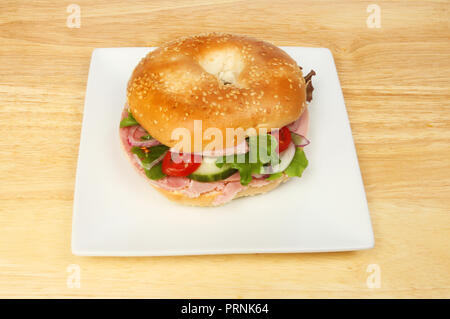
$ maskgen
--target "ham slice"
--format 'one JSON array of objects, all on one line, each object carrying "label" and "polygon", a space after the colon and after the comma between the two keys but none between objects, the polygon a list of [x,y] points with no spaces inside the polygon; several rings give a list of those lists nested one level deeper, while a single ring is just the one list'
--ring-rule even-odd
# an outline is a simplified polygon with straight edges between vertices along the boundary
[{"label": "ham slice", "polygon": [[190,179],[189,179],[185,177],[179,177],[167,176],[163,178],[155,181],[154,181],[157,185],[164,189],[172,191],[177,190],[181,190],[188,187],[190,183]]},{"label": "ham slice", "polygon": [[146,135],[147,133],[141,126],[137,126],[137,127],[132,136],[135,140],[140,140],[141,138],[142,137]]},{"label": "ham slice", "polygon": [[231,182],[240,181],[240,176],[239,172],[237,172],[235,173],[229,177],[224,180],[226,182]]},{"label": "ham slice", "polygon": [[222,191],[222,193],[215,198],[213,202],[214,205],[221,205],[226,203],[230,201],[235,197],[238,192],[242,190],[247,187],[241,185],[240,182],[231,182],[227,183]]},{"label": "ham slice", "polygon": [[128,139],[129,131],[130,127],[123,127],[125,128],[120,128],[119,133],[122,144],[128,154],[129,152],[130,154],[132,146],[129,144]]},{"label": "ham slice", "polygon": [[261,178],[255,179],[257,178],[253,178],[251,182],[250,181],[249,186],[256,187],[261,187],[266,185],[270,183],[272,181]]},{"label": "ham slice", "polygon": [[309,129],[309,113],[307,107],[304,112],[302,114],[297,120],[292,123],[288,125],[289,130],[294,133],[295,133],[304,137],[306,137]]},{"label": "ham slice", "polygon": [[191,179],[189,187],[184,190],[184,193],[188,196],[192,198],[194,198],[200,196],[201,194],[209,192],[218,190],[218,191],[222,190],[225,186],[225,184],[223,181],[215,182],[199,182]]},{"label": "ham slice", "polygon": [[[129,153],[132,147],[129,143],[128,140],[128,138],[130,127],[124,127],[119,129],[119,132],[122,143],[127,153]],[[128,112],[126,107],[122,112],[121,116],[121,120],[127,117],[128,116]]]}]

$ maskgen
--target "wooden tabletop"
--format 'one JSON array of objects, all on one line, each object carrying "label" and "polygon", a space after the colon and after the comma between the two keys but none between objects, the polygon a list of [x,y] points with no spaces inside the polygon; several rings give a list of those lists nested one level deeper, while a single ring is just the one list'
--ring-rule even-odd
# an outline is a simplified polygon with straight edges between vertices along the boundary
[{"label": "wooden tabletop", "polygon": [[[450,297],[450,80],[449,1],[377,1],[369,8],[370,1],[257,1],[213,0],[159,1],[77,0],[69,7],[70,1],[12,1],[0,1],[0,297],[227,297],[236,298],[283,297]],[[348,111],[365,186],[375,234],[375,248],[367,251],[309,254],[267,254],[134,258],[73,257],[70,246],[73,194],[86,83],[92,49],[99,47],[155,46],[178,37],[208,31],[219,31],[245,34],[286,46],[328,47],[334,55]],[[75,19],[80,8],[80,20]]]}]

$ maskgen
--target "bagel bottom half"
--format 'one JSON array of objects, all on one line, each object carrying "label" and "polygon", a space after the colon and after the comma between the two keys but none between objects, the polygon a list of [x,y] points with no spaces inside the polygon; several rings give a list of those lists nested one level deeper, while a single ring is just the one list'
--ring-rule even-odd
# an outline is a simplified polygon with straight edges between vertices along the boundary
[{"label": "bagel bottom half", "polygon": [[[177,191],[169,191],[161,188],[156,185],[150,184],[152,186],[158,191],[172,201],[176,202],[183,205],[196,206],[206,207],[215,206],[213,203],[216,197],[223,193],[220,191],[212,191],[207,193],[201,194],[197,197],[193,198],[188,196],[181,192]],[[242,197],[248,196],[252,196],[265,193],[270,191],[276,188],[280,185],[288,180],[290,178],[285,175],[272,181],[268,184],[259,187],[253,186],[249,186],[237,193],[233,200]]]}]

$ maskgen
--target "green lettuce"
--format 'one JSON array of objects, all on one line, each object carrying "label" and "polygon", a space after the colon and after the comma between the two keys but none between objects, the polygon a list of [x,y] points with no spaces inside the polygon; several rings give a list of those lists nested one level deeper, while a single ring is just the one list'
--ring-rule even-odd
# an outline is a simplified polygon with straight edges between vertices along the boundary
[{"label": "green lettuce", "polygon": [[305,154],[303,150],[303,148],[296,148],[296,151],[294,156],[290,164],[285,170],[284,172],[287,176],[292,177],[301,177],[303,172],[307,166],[308,165],[308,161]]},{"label": "green lettuce", "polygon": [[244,154],[225,156],[218,159],[216,163],[217,167],[221,167],[226,163],[233,168],[238,170],[240,175],[240,183],[245,186],[251,182],[253,174],[259,174],[263,165],[269,164],[270,162],[275,163],[279,162],[278,154],[274,151],[277,146],[277,140],[271,135],[265,135],[253,136],[248,139],[250,150],[254,150]]},{"label": "green lettuce", "polygon": [[148,148],[148,152],[145,152],[144,149],[140,149],[142,148],[136,146],[131,148],[131,152],[137,155],[144,165],[145,164],[150,164],[164,154],[169,148],[170,147],[161,144]]},{"label": "green lettuce", "polygon": [[249,152],[241,155],[228,156],[223,160],[219,159],[216,163],[217,166],[221,168],[225,163],[231,167],[238,170],[240,175],[240,181],[242,185],[247,185],[251,182],[252,178],[252,174],[259,174],[261,168],[263,164],[259,161],[253,164],[250,160]]},{"label": "green lettuce", "polygon": [[[243,186],[247,185],[251,182],[253,174],[259,174],[263,165],[269,165],[271,159],[279,162],[279,158],[274,151],[276,158],[266,155],[271,153],[271,149],[277,146],[276,141],[270,141],[266,150],[265,151],[266,154],[261,154],[261,152],[256,152],[257,156],[256,161],[250,159],[250,152],[239,155],[233,155],[221,158],[216,163],[217,167],[222,167],[226,163],[230,165],[233,168],[238,170],[240,174],[240,181]],[[302,148],[296,148],[294,156],[288,167],[282,172],[275,173],[270,175],[266,180],[276,180],[285,174],[290,177],[301,177],[308,164],[308,161]],[[265,136],[259,136],[258,139],[265,138]],[[262,150],[264,150],[263,146]]]},{"label": "green lettuce", "polygon": [[283,177],[283,172],[280,172],[272,174],[270,176],[265,179],[267,180],[271,180],[269,181],[275,180],[281,177],[282,175]]},{"label": "green lettuce", "polygon": [[131,113],[132,112],[128,111],[128,117],[125,118],[121,120],[120,124],[120,128],[131,126],[137,125],[139,124],[135,119]]},{"label": "green lettuce", "polygon": [[139,138],[143,141],[150,140],[154,138],[149,134],[146,135],[140,137],[142,138]]},{"label": "green lettuce", "polygon": [[165,177],[167,175],[162,172],[162,162],[160,162],[149,169],[145,169],[146,176],[150,179],[155,180],[157,180]]},{"label": "green lettuce", "polygon": [[[148,152],[145,152],[145,150],[139,147],[132,147],[131,152],[137,155],[139,159],[140,159],[144,166],[152,163],[163,155],[168,151],[169,147],[164,145],[157,145],[152,147],[148,148]],[[148,169],[144,168],[146,175],[149,179],[156,180],[160,179],[166,176],[162,171],[162,161]]]}]

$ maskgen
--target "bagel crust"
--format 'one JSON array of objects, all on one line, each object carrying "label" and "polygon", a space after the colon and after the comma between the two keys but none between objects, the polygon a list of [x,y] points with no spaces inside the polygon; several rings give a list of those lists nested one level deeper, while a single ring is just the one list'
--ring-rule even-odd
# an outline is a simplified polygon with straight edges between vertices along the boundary
[{"label": "bagel crust", "polygon": [[[169,191],[161,188],[152,184],[153,187],[167,198],[170,200],[179,204],[190,206],[211,207],[216,206],[214,202],[217,196],[221,195],[221,191],[214,191],[202,194],[198,197],[194,198],[187,196],[181,192],[173,191]],[[233,199],[234,200],[241,197],[253,196],[266,193],[276,188],[289,179],[285,174],[284,176],[272,181],[266,185],[260,187],[250,186],[238,192]]]},{"label": "bagel crust", "polygon": [[269,131],[275,128],[280,128],[296,120],[302,113],[306,106],[305,98],[306,94],[305,83],[301,70],[295,61],[281,49],[266,42],[243,36],[213,33],[182,38],[164,45],[153,51],[143,58],[135,69],[128,83],[127,99],[130,110],[135,118],[148,133],[162,143],[172,148],[180,141],[172,139],[172,132],[179,127],[190,131],[191,145],[195,145],[194,140],[194,120],[201,120],[201,135],[197,134],[195,138],[202,138],[202,149],[211,142],[211,137],[203,133],[210,128],[221,131],[223,139],[223,146],[230,146],[226,140],[226,128],[256,129],[265,128]]}]

